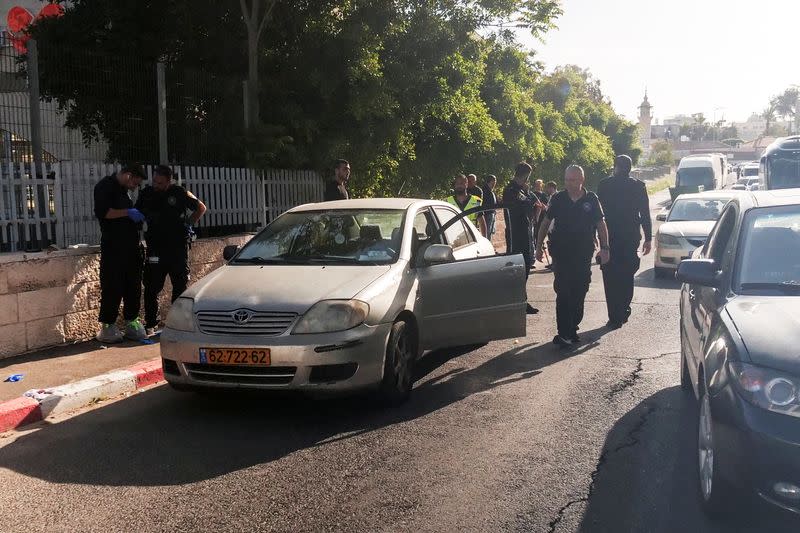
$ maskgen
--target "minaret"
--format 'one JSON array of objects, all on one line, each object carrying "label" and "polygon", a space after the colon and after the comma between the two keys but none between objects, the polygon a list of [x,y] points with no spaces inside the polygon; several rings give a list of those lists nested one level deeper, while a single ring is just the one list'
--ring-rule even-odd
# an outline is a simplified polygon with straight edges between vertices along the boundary
[{"label": "minaret", "polygon": [[649,102],[647,92],[647,90],[645,90],[644,100],[639,107],[639,123],[640,141],[643,151],[643,155],[649,154],[651,145],[652,107]]}]

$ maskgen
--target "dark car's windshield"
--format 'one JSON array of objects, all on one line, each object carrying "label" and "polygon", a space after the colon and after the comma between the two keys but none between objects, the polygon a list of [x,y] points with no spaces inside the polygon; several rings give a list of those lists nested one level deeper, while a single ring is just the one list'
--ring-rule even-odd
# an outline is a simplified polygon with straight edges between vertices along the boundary
[{"label": "dark car's windshield", "polygon": [[277,219],[252,239],[231,263],[236,264],[387,264],[397,260],[402,240],[402,230],[405,210],[352,209],[347,210],[313,211],[287,213]]},{"label": "dark car's windshield", "polygon": [[682,199],[678,198],[672,208],[668,217],[668,222],[685,221],[716,221],[721,213],[728,200],[724,199]]},{"label": "dark car's windshield", "polygon": [[712,167],[691,167],[689,168],[683,168],[678,170],[676,184],[678,186],[695,186],[704,185],[706,189],[714,189],[714,175]]},{"label": "dark car's windshield", "polygon": [[768,158],[769,172],[769,189],[780,189],[800,187],[800,151],[795,153],[774,155]]},{"label": "dark car's windshield", "polygon": [[753,209],[746,215],[742,231],[742,241],[739,253],[738,277],[737,282],[740,290],[774,289],[784,293],[797,293],[797,287],[800,283],[800,205]]}]

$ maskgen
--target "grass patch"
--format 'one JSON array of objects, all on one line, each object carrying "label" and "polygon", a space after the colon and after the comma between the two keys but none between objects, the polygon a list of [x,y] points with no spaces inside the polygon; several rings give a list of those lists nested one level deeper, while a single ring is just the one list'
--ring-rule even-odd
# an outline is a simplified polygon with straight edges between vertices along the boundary
[{"label": "grass patch", "polygon": [[668,188],[674,186],[675,178],[674,176],[670,176],[663,178],[659,179],[647,184],[647,191],[648,195],[652,195]]}]

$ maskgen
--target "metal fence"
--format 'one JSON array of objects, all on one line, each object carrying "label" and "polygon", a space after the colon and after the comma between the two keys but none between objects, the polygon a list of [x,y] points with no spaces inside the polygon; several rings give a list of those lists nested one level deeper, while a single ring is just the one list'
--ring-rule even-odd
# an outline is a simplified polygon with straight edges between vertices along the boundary
[{"label": "metal fence", "polygon": [[158,161],[164,163],[246,167],[243,88],[242,79],[195,68],[185,68],[135,57],[110,54],[101,50],[28,42],[28,53],[22,54],[0,36],[0,160],[18,162],[45,161]]},{"label": "metal fence", "polygon": [[[52,245],[63,247],[82,244],[92,245],[100,243],[100,229],[93,210],[93,188],[100,179],[119,170],[119,165],[95,161],[71,161],[47,164],[40,170],[33,164],[8,162],[0,164],[0,252],[37,251]],[[255,230],[294,206],[322,200],[323,181],[315,172],[307,171],[187,166],[175,166],[174,170],[180,182],[207,205],[208,211],[198,224],[200,236],[215,236]],[[152,176],[152,167],[147,167],[148,174]]]}]

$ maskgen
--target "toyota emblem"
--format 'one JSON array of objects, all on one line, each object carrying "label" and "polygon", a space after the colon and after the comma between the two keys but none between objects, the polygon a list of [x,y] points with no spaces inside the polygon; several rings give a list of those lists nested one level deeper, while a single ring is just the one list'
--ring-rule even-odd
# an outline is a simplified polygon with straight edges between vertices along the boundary
[{"label": "toyota emblem", "polygon": [[238,310],[232,313],[232,317],[235,323],[240,324],[245,324],[250,321],[252,317],[252,313],[247,310]]}]

